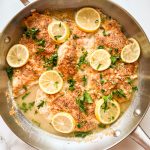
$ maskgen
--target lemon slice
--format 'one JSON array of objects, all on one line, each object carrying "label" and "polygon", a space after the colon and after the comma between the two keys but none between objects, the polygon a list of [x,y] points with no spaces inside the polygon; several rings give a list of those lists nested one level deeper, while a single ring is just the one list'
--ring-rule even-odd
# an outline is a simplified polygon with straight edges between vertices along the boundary
[{"label": "lemon slice", "polygon": [[97,50],[92,53],[90,57],[90,64],[93,69],[98,71],[102,71],[107,69],[111,64],[111,59],[110,58],[111,56],[110,55],[106,50],[102,49],[101,50]]},{"label": "lemon slice", "polygon": [[50,94],[54,94],[60,91],[63,85],[63,81],[61,77],[57,71],[51,70],[52,71],[47,71],[42,74],[39,79],[39,85],[40,87],[45,93]]},{"label": "lemon slice", "polygon": [[58,113],[57,114],[53,116],[52,121],[53,122],[51,122],[53,126],[55,129],[56,130],[62,133],[69,133],[73,131],[75,127],[75,121],[73,117],[68,113],[62,112]]},{"label": "lemon slice", "polygon": [[53,22],[49,24],[48,28],[48,32],[51,38],[58,43],[62,43],[64,42],[69,38],[70,32],[68,27],[67,24],[61,21],[53,21]]},{"label": "lemon slice", "polygon": [[100,26],[101,22],[100,14],[93,8],[85,7],[87,8],[83,8],[78,11],[75,16],[75,21],[78,27],[82,30],[86,32],[93,32],[97,30]]},{"label": "lemon slice", "polygon": [[107,104],[107,108],[106,106],[103,99],[102,99],[98,101],[97,101],[95,109],[95,115],[98,121],[104,124],[110,124],[116,121],[120,114],[120,107],[117,101],[113,100],[108,101]]},{"label": "lemon slice", "polygon": [[138,60],[138,59],[140,55],[140,47],[138,43],[135,39],[131,38],[129,40],[130,44],[127,45],[122,49],[121,54],[121,58],[124,62],[128,63],[132,63]]},{"label": "lemon slice", "polygon": [[27,48],[28,47],[23,46],[25,45],[19,44],[15,44],[17,45],[12,46],[9,51],[6,58],[7,61],[10,66],[16,68],[21,67],[26,64],[29,58],[29,52]]}]

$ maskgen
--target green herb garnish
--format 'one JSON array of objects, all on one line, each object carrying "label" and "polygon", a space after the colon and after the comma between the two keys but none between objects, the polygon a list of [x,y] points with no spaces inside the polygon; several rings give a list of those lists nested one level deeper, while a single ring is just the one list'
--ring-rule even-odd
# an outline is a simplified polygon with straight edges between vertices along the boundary
[{"label": "green herb garnish", "polygon": [[133,86],[132,89],[134,91],[138,91],[138,87],[137,86]]},{"label": "green herb garnish", "polygon": [[26,92],[24,96],[22,96],[22,100],[23,100],[32,92],[28,92],[27,94]]},{"label": "green herb garnish", "polygon": [[61,35],[58,35],[54,36],[55,40],[57,40],[63,36]]},{"label": "green herb garnish", "polygon": [[102,74],[100,74],[100,82],[102,85],[106,82],[105,81],[103,78]]},{"label": "green herb garnish", "polygon": [[37,106],[38,108],[39,109],[44,106],[45,102],[44,100],[41,100],[40,104]]},{"label": "green herb garnish", "polygon": [[106,91],[103,89],[101,89],[101,92],[104,93]]},{"label": "green herb garnish", "polygon": [[71,79],[68,79],[69,87],[70,92],[71,91],[75,90],[75,86],[74,88],[76,82],[73,78],[69,78]]},{"label": "green herb garnish", "polygon": [[81,97],[76,99],[76,103],[78,104],[80,111],[86,113],[86,109],[84,105],[84,96]]},{"label": "green herb garnish", "polygon": [[85,86],[87,85],[87,77],[84,75],[82,79],[84,87]]},{"label": "green herb garnish", "polygon": [[35,103],[36,102],[30,102],[28,105],[28,109],[31,110]]},{"label": "green herb garnish", "polygon": [[76,99],[76,103],[78,104],[79,108],[82,112],[86,113],[86,108],[84,104],[85,104],[85,102],[90,104],[94,102],[93,101],[90,94],[86,91],[84,91],[83,95],[79,98]]},{"label": "green herb garnish", "polygon": [[79,36],[75,34],[74,33],[73,38],[74,40],[79,39]]},{"label": "green herb garnish", "polygon": [[116,53],[118,53],[118,49],[116,48],[114,49]]},{"label": "green herb garnish", "polygon": [[96,69],[98,70],[100,68],[101,64],[99,64]]},{"label": "green herb garnish", "polygon": [[59,24],[59,27],[61,27],[61,21]]},{"label": "green herb garnish", "polygon": [[96,48],[98,49],[104,49],[104,46],[101,45]]},{"label": "green herb garnish", "polygon": [[33,119],[32,118],[32,122],[37,126],[40,127],[40,123]]},{"label": "green herb garnish", "polygon": [[79,122],[77,125],[78,128],[82,128],[86,123],[88,121],[81,121],[83,122]]},{"label": "green herb garnish", "polygon": [[110,57],[111,61],[111,64],[114,65],[116,64],[117,60],[121,59],[120,58],[119,56],[112,56]]},{"label": "green herb garnish", "polygon": [[6,68],[6,72],[9,79],[12,80],[13,72],[13,68],[9,66],[9,67]]},{"label": "green herb garnish", "polygon": [[133,81],[129,76],[127,79],[127,83],[131,85],[132,85]]},{"label": "green herb garnish", "polygon": [[109,36],[110,34],[111,33],[107,33],[104,29],[103,34],[105,36]]},{"label": "green herb garnish", "polygon": [[38,51],[37,50],[36,54],[40,54],[46,50],[43,48],[39,48],[37,49]]},{"label": "green herb garnish", "polygon": [[58,56],[58,54],[56,53],[54,54],[49,58],[43,57],[44,64],[43,66],[45,69],[46,67],[48,71],[49,70],[56,66],[57,66]]},{"label": "green herb garnish", "polygon": [[102,109],[104,109],[104,113],[108,108],[108,101],[112,100],[113,98],[112,94],[110,94],[106,96],[103,96],[104,104],[102,105]]},{"label": "green herb garnish", "polygon": [[20,108],[25,114],[28,110],[28,107],[26,103],[24,102],[23,102]]},{"label": "green herb garnish", "polygon": [[106,128],[106,125],[101,123],[97,125],[99,126],[97,127],[102,128]]},{"label": "green herb garnish", "polygon": [[93,103],[93,101],[90,94],[86,91],[84,91],[84,98],[85,102],[89,103]]},{"label": "green herb garnish", "polygon": [[58,87],[59,82],[57,80],[54,84],[55,88],[59,88]]},{"label": "green herb garnish", "polygon": [[123,90],[121,89],[120,89],[113,91],[112,94],[117,96],[121,98],[122,97],[126,98],[126,96]]},{"label": "green herb garnish", "polygon": [[83,52],[83,55],[79,58],[79,62],[78,62],[77,66],[80,68],[82,64],[87,64],[86,58],[88,54],[88,52]]},{"label": "green herb garnish", "polygon": [[32,38],[33,40],[37,39],[36,36],[39,31],[39,29],[33,28],[29,29],[26,29],[25,34],[26,37],[28,38]]},{"label": "green herb garnish", "polygon": [[23,88],[26,92],[27,90],[27,86],[25,85],[23,85]]},{"label": "green herb garnish", "polygon": [[38,46],[46,47],[45,46],[46,41],[43,39],[38,40],[36,41]]},{"label": "green herb garnish", "polygon": [[23,102],[21,106],[20,105],[20,109],[25,113],[29,110],[31,111],[33,106],[34,106],[35,102],[31,102],[27,104],[28,103]]},{"label": "green herb garnish", "polygon": [[56,44],[55,47],[55,49],[58,49],[59,47],[60,46]]},{"label": "green herb garnish", "polygon": [[88,135],[92,134],[92,132],[90,131],[86,132],[74,132],[74,136],[77,137],[84,138]]},{"label": "green herb garnish", "polygon": [[95,20],[95,23],[98,23],[99,21],[100,20]]}]

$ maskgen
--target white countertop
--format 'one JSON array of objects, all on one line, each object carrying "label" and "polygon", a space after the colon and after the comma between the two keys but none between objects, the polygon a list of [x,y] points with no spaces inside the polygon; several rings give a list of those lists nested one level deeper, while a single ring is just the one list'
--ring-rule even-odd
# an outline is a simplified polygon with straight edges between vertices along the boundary
[{"label": "white countertop", "polygon": [[[142,27],[146,33],[150,41],[150,16],[149,18],[150,10],[150,0],[111,0],[117,3],[127,10],[130,14],[132,14]],[[36,149],[32,148],[19,139],[7,126],[0,116],[0,150],[34,150]],[[0,0],[0,31],[2,31],[5,26],[10,19],[18,12],[23,8],[24,8],[24,5],[18,0]],[[128,137],[116,146],[111,149],[112,150],[127,150],[125,149],[132,150],[143,150],[143,148],[141,147]],[[149,136],[150,138],[150,108],[141,123],[141,126],[144,130]],[[1,143],[7,143],[7,146],[4,144]],[[32,1],[34,0],[29,0]]]}]

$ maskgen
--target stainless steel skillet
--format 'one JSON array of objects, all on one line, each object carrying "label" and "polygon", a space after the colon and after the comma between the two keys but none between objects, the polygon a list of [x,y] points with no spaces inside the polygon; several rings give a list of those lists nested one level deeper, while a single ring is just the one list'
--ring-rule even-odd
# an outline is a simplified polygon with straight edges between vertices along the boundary
[{"label": "stainless steel skillet", "polygon": [[[145,34],[136,21],[124,10],[115,4],[110,1],[104,0],[78,0],[74,1],[66,0],[39,0],[34,2],[30,4],[27,0],[20,0],[27,6],[12,19],[8,24],[2,33],[0,40],[0,99],[0,113],[2,117],[11,130],[21,139],[27,143],[38,149],[47,150],[77,150],[75,149],[84,150],[94,150],[107,149],[113,146],[121,141],[129,135],[142,145],[146,149],[150,149],[150,141],[149,139],[138,125],[145,114],[149,106],[150,102],[150,95],[149,97],[150,87],[150,44]],[[100,8],[107,14],[118,20],[124,27],[128,36],[136,38],[139,42],[141,46],[142,52],[140,60],[139,74],[138,83],[138,92],[135,94],[131,105],[125,114],[113,125],[106,131],[112,133],[108,136],[103,133],[97,133],[91,136],[86,139],[79,141],[73,138],[70,138],[54,135],[52,133],[48,133],[34,126],[28,121],[24,118],[22,114],[16,109],[16,113],[14,115],[10,115],[10,111],[12,106],[14,106],[12,98],[6,98],[6,92],[8,92],[11,97],[11,89],[9,86],[7,77],[5,71],[7,65],[5,59],[8,50],[11,46],[17,42],[22,33],[21,24],[21,20],[25,17],[29,16],[32,10],[37,8],[37,11],[42,11],[46,9],[55,9],[78,8],[86,6],[91,6]]]}]

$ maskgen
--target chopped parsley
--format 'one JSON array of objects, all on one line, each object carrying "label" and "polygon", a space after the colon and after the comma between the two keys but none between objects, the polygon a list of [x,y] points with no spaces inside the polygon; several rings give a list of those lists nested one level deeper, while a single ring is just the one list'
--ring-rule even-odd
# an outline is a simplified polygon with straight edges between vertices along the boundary
[{"label": "chopped parsley", "polygon": [[88,54],[87,50],[86,52],[83,52],[83,55],[79,58],[79,62],[78,62],[77,66],[80,68],[82,64],[87,64],[87,62],[86,58]]},{"label": "chopped parsley", "polygon": [[138,91],[138,87],[137,86],[133,86],[132,89],[134,91]]},{"label": "chopped parsley", "polygon": [[96,69],[98,70],[100,68],[101,64],[99,64]]},{"label": "chopped parsley", "polygon": [[24,96],[22,96],[22,100],[23,100],[32,92],[28,92],[27,94],[26,92]]},{"label": "chopped parsley", "polygon": [[54,36],[55,40],[57,40],[63,36],[61,35],[56,35]]},{"label": "chopped parsley", "polygon": [[12,80],[13,72],[13,68],[9,66],[9,67],[6,68],[6,72],[9,79],[10,80]]},{"label": "chopped parsley", "polygon": [[116,53],[118,53],[118,49],[116,48],[114,49]]},{"label": "chopped parsley", "polygon": [[59,82],[57,80],[54,84],[55,88],[59,88],[58,87]]},{"label": "chopped parsley", "polygon": [[86,91],[84,91],[83,95],[79,98],[76,99],[76,103],[78,104],[80,111],[84,112],[85,114],[86,112],[86,108],[84,104],[85,104],[85,102],[90,104],[94,102],[93,101],[90,94]]},{"label": "chopped parsley", "polygon": [[109,36],[110,34],[111,33],[107,33],[104,29],[103,34],[103,36]]},{"label": "chopped parsley", "polygon": [[25,114],[28,110],[28,107],[26,103],[24,101],[20,107],[20,108]]},{"label": "chopped parsley", "polygon": [[104,113],[108,108],[108,101],[112,100],[113,98],[112,94],[110,94],[106,96],[103,96],[104,104],[102,105],[102,109],[104,109]]},{"label": "chopped parsley", "polygon": [[106,91],[103,89],[101,89],[101,92],[104,93]]},{"label": "chopped parsley", "polygon": [[37,105],[38,109],[39,109],[44,106],[45,102],[44,100],[40,100],[42,101],[38,104],[40,105]]},{"label": "chopped parsley", "polygon": [[133,81],[129,76],[127,79],[127,83],[131,85],[132,85]]},{"label": "chopped parsley", "polygon": [[90,94],[86,91],[84,91],[84,98],[85,102],[89,103],[93,103],[93,101]]},{"label": "chopped parsley", "polygon": [[32,122],[37,126],[40,127],[40,123],[33,119],[32,118]]},{"label": "chopped parsley", "polygon": [[33,105],[34,107],[35,102],[33,101],[34,102],[30,102],[28,105],[28,109],[31,110],[32,110]]},{"label": "chopped parsley", "polygon": [[56,44],[55,47],[55,49],[58,49],[59,47],[60,46]]},{"label": "chopped parsley", "polygon": [[71,79],[68,79],[69,87],[70,92],[71,91],[75,90],[75,86],[74,88],[76,82],[73,78],[69,78]]},{"label": "chopped parsley", "polygon": [[106,82],[105,81],[103,78],[102,74],[100,74],[100,82],[102,85]]},{"label": "chopped parsley", "polygon": [[48,71],[49,70],[56,66],[57,66],[58,56],[58,54],[56,53],[54,54],[49,58],[43,57],[44,64],[43,66],[45,69],[46,67]]},{"label": "chopped parsley", "polygon": [[23,88],[26,92],[27,90],[27,86],[25,85],[23,85]]},{"label": "chopped parsley", "polygon": [[27,104],[28,103],[23,102],[21,106],[20,105],[20,109],[25,113],[29,110],[31,111],[35,103],[36,102],[31,102]]},{"label": "chopped parsley", "polygon": [[116,64],[117,60],[121,59],[120,58],[119,56],[112,56],[110,57],[111,61],[111,64],[114,65]]},{"label": "chopped parsley", "polygon": [[82,79],[84,87],[85,86],[87,85],[87,77],[84,75]]},{"label": "chopped parsley", "polygon": [[97,125],[99,126],[97,127],[102,128],[106,128],[106,125],[101,123]]},{"label": "chopped parsley", "polygon": [[27,29],[26,27],[25,36],[28,38],[32,38],[33,40],[37,39],[36,36],[39,31],[40,30],[35,28]]},{"label": "chopped parsley", "polygon": [[82,128],[86,123],[88,121],[81,121],[83,122],[79,122],[77,125],[78,128]]},{"label": "chopped parsley", "polygon": [[112,94],[117,96],[121,98],[122,97],[126,98],[126,96],[123,90],[121,89],[120,89],[113,91]]},{"label": "chopped parsley", "polygon": [[84,138],[88,135],[92,134],[92,132],[90,131],[86,132],[74,132],[74,136],[77,137]]},{"label": "chopped parsley", "polygon": [[95,23],[98,23],[99,22],[98,18],[96,21],[95,19]]},{"label": "chopped parsley", "polygon": [[46,41],[44,39],[40,39],[36,41],[38,46],[40,46],[45,47]]},{"label": "chopped parsley", "polygon": [[37,49],[38,51],[37,50],[36,54],[40,54],[46,50],[43,48],[39,48]]},{"label": "chopped parsley", "polygon": [[61,21],[59,24],[59,27],[61,27]]},{"label": "chopped parsley", "polygon": [[76,103],[78,104],[80,111],[86,113],[86,109],[84,105],[84,97],[83,96],[81,97],[76,99]]},{"label": "chopped parsley", "polygon": [[79,39],[79,36],[75,34],[74,33],[73,38],[74,40]]},{"label": "chopped parsley", "polygon": [[101,45],[96,48],[98,49],[104,49],[104,46]]}]

